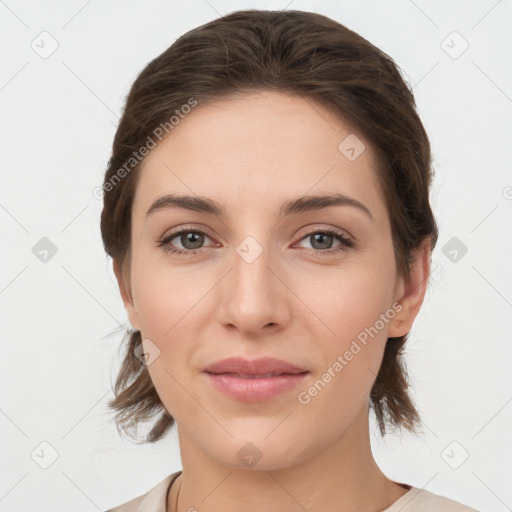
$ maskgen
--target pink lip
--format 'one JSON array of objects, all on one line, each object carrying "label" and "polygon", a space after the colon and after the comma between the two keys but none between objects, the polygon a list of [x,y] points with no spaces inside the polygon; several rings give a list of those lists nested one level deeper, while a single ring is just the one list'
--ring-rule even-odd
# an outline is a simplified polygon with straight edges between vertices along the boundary
[{"label": "pink lip", "polygon": [[262,377],[258,378],[254,377],[244,378],[231,374],[216,374],[206,373],[215,388],[233,399],[243,402],[259,402],[267,400],[271,398],[295,387],[309,372],[297,374],[283,374],[271,377]]},{"label": "pink lip", "polygon": [[[238,357],[223,360],[210,365],[203,370],[215,388],[233,399],[243,402],[258,402],[267,400],[296,386],[309,371],[282,360],[266,357],[251,361]],[[267,374],[275,374],[270,376],[256,377]]]},{"label": "pink lip", "polygon": [[204,368],[203,371],[210,373],[229,373],[247,375],[258,375],[270,373],[288,373],[295,374],[307,371],[306,369],[294,365],[286,361],[270,357],[265,357],[254,360],[248,360],[241,357],[234,357],[218,361]]}]

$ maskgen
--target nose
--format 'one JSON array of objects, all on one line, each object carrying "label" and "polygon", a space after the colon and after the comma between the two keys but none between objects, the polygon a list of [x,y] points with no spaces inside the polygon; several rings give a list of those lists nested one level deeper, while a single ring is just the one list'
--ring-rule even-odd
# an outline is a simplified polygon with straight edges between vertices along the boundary
[{"label": "nose", "polygon": [[273,257],[271,250],[249,237],[239,245],[233,255],[231,268],[227,276],[223,279],[219,292],[219,320],[223,325],[232,329],[238,329],[242,334],[252,335],[271,330],[275,331],[284,328],[291,317],[291,310],[290,297],[294,296],[286,285],[286,278],[277,258]]}]

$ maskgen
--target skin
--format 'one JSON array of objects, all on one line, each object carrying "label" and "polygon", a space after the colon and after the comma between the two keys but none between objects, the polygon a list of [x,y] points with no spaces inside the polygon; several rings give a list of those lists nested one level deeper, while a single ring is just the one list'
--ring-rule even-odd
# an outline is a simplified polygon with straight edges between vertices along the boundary
[{"label": "skin", "polygon": [[[420,248],[408,283],[398,276],[394,258],[389,217],[374,168],[375,162],[369,143],[343,121],[312,100],[267,90],[196,106],[144,160],[133,206],[131,259],[123,269],[116,260],[113,265],[131,325],[161,351],[147,369],[163,403],[177,424],[183,470],[167,497],[167,511],[187,511],[192,507],[207,512],[256,511],[382,511],[408,491],[385,476],[371,455],[367,399],[380,366],[387,338],[408,333],[424,299],[429,270],[430,248],[428,238]],[[260,403],[240,403],[215,390],[202,370],[208,364],[237,354],[252,359],[267,355],[284,359],[310,371],[300,387]],[[313,384],[350,346],[357,335],[376,322],[397,301],[403,307],[308,404],[300,404],[296,395]],[[334,206],[278,219],[278,209],[287,198],[342,192],[366,205],[374,219],[352,206]],[[226,206],[226,218],[175,208],[164,208],[145,215],[154,200],[168,193],[206,196]],[[185,225],[206,232],[202,246],[177,235],[171,243],[181,250],[203,247],[198,255],[172,255],[157,245],[158,240]],[[341,243],[335,237],[319,245],[311,235],[333,227],[355,242],[356,246],[335,252]],[[348,134],[356,134],[367,148],[352,162],[337,147]],[[253,237],[264,251],[249,264],[235,250],[247,236]],[[236,454],[250,441],[262,455],[253,467],[243,464]],[[178,509],[174,506],[179,489]]]}]

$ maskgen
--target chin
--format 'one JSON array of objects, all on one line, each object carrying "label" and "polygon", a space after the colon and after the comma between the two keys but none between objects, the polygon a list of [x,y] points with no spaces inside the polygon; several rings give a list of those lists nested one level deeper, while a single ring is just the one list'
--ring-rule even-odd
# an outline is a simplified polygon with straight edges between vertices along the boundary
[{"label": "chin", "polygon": [[[245,435],[235,439],[231,439],[228,445],[219,443],[220,447],[220,451],[211,454],[218,462],[234,469],[243,469],[253,471],[273,471],[282,470],[292,466],[306,459],[308,455],[299,444],[299,437],[296,441],[291,435],[285,436],[281,435],[271,439],[272,435],[266,439],[260,433],[257,440],[248,435]],[[211,445],[208,449],[211,453]],[[300,438],[303,442],[305,438]]]}]

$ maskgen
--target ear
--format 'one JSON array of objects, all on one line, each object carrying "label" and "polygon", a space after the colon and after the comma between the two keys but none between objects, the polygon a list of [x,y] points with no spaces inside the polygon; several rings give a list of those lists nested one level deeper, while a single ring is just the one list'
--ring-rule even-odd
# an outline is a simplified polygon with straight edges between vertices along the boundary
[{"label": "ear", "polygon": [[431,241],[430,237],[427,237],[415,252],[415,260],[411,265],[411,274],[408,282],[404,282],[404,278],[400,278],[397,283],[395,299],[402,307],[392,320],[388,323],[388,337],[399,337],[407,334],[410,330],[423,302],[427,288],[430,271]]},{"label": "ear", "polygon": [[[121,262],[117,259],[113,259],[113,268],[118,284],[125,309],[132,327],[136,330],[140,330],[137,312],[134,306],[133,299],[131,292],[129,277],[122,267]],[[129,264],[129,259],[125,262]]]}]

